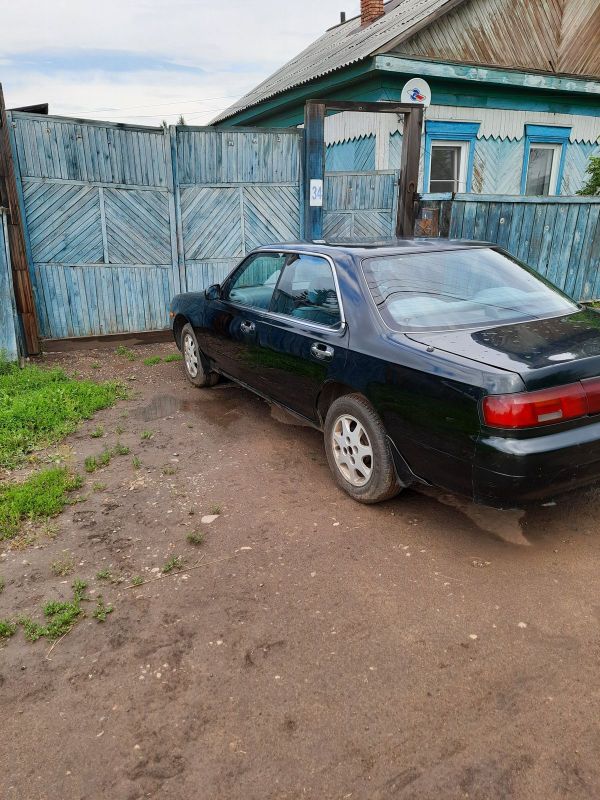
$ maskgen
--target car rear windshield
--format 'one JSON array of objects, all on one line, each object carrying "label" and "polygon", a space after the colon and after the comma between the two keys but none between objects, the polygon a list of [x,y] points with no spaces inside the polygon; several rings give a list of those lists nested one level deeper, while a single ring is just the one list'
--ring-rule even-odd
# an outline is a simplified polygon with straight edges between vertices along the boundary
[{"label": "car rear windshield", "polygon": [[365,259],[362,264],[368,286],[381,315],[389,328],[400,330],[443,330],[490,325],[506,322],[536,319],[572,313],[577,310],[578,306],[531,270],[509,257],[491,248],[472,248],[403,255],[390,255]]}]

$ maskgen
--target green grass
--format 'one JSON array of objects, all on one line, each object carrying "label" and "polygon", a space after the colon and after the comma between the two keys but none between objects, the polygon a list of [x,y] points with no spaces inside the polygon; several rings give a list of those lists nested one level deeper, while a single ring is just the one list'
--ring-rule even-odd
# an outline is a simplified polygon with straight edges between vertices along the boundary
[{"label": "green grass", "polygon": [[160,356],[153,356],[146,358],[143,360],[143,364],[147,366],[153,366],[158,364],[161,363],[162,359]]},{"label": "green grass", "polygon": [[128,446],[124,445],[120,442],[117,442],[114,450],[114,454],[121,456],[127,455],[130,453],[130,449]]},{"label": "green grass", "polygon": [[17,625],[5,619],[0,619],[0,639],[5,638],[10,638],[16,631]]},{"label": "green grass", "polygon": [[137,470],[141,467],[142,463],[138,456],[134,456],[132,459],[132,465],[135,470]]},{"label": "green grass", "polygon": [[75,563],[73,557],[67,553],[60,559],[53,561],[51,565],[51,569],[54,574],[62,577],[71,574],[75,568]]},{"label": "green grass", "polygon": [[50,639],[57,639],[69,632],[84,613],[81,603],[86,600],[85,593],[88,584],[80,580],[75,580],[72,585],[73,597],[71,601],[49,601],[42,610],[47,621],[45,625],[36,622],[28,617],[21,617],[18,621],[24,630],[25,638],[32,643],[43,637]]},{"label": "green grass", "polygon": [[112,605],[107,606],[104,602],[102,595],[98,595],[96,608],[92,615],[99,622],[104,622],[109,614],[114,610]]},{"label": "green grass", "polygon": [[173,556],[163,565],[162,570],[162,574],[167,574],[174,570],[179,570],[183,568],[183,564],[184,560],[182,556]]},{"label": "green grass", "polygon": [[99,482],[95,482],[92,488],[94,492],[102,492],[106,490],[107,488],[107,484],[105,483]]},{"label": "green grass", "polygon": [[125,395],[123,388],[115,383],[95,383],[91,381],[80,381],[70,378],[60,369],[43,369],[35,365],[29,365],[22,369],[0,359],[0,467],[13,468],[22,463],[32,451],[53,444],[74,430],[79,421],[91,418],[96,411],[110,406]]},{"label": "green grass", "polygon": [[171,354],[167,356],[164,358],[164,362],[167,363],[178,362],[183,360],[183,356],[179,353],[175,353],[177,354]]},{"label": "green grass", "polygon": [[92,431],[91,436],[93,438],[102,438],[104,435],[104,429],[102,425],[99,425]]},{"label": "green grass", "polygon": [[195,546],[203,545],[204,541],[204,534],[199,531],[189,532],[186,538],[189,543]]},{"label": "green grass", "polygon": [[130,349],[123,345],[119,345],[115,351],[117,355],[125,358],[130,361],[136,361],[136,356]]},{"label": "green grass", "polygon": [[142,432],[141,437],[142,440],[150,440],[153,436],[154,435],[152,431],[146,430]]},{"label": "green grass", "polygon": [[96,575],[96,579],[99,580],[110,580],[112,576],[112,575],[109,569],[105,568],[97,573]]},{"label": "green grass", "polygon": [[132,579],[132,585],[137,586],[141,585],[144,583],[144,579],[140,576],[134,576]]},{"label": "green grass", "polygon": [[35,520],[54,516],[61,512],[68,501],[68,493],[82,486],[82,479],[78,476],[70,475],[65,468],[53,468],[34,474],[24,482],[0,485],[0,540],[13,537],[18,533],[20,523],[26,519]]},{"label": "green grass", "polygon": [[105,449],[102,453],[97,456],[87,456],[84,462],[84,468],[86,472],[90,474],[93,473],[99,469],[109,465],[112,455],[111,450]]}]

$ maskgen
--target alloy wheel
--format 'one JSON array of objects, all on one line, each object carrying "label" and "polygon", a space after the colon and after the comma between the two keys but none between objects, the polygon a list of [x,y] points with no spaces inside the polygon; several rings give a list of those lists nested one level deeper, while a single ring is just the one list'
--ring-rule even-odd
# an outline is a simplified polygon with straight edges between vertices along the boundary
[{"label": "alloy wheel", "polygon": [[364,427],[359,420],[347,413],[337,418],[334,424],[332,432],[332,440],[333,452],[336,464],[343,477],[351,484],[356,487],[364,486],[370,479],[373,468],[373,451],[370,440]]},{"label": "alloy wheel", "polygon": [[195,341],[189,333],[185,335],[183,343],[183,351],[187,372],[193,379],[198,375],[199,367],[198,353]]}]

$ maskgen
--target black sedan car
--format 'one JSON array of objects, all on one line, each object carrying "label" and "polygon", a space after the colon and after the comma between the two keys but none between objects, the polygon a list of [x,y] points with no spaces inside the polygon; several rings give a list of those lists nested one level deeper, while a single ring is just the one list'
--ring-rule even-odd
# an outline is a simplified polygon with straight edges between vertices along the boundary
[{"label": "black sedan car", "polygon": [[282,244],[259,248],[244,259],[225,281],[202,292],[181,294],[172,300],[171,311],[175,341],[183,353],[186,376],[195,387],[212,386],[223,374],[323,431],[328,462],[337,483],[357,501],[374,503],[391,497],[414,482],[434,485],[498,507],[512,507],[597,481],[600,471],[600,314],[577,305],[543,278],[494,245],[476,242],[418,239],[366,245],[336,245],[317,242]]}]

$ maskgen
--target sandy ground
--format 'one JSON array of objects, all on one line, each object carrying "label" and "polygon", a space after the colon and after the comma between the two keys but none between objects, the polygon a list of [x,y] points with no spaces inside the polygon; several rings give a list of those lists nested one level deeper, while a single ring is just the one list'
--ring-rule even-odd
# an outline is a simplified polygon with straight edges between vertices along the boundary
[{"label": "sandy ground", "polygon": [[[137,800],[406,799],[598,798],[600,794],[600,628],[598,492],[584,492],[554,506],[507,514],[477,509],[450,495],[409,491],[378,507],[360,506],[334,488],[318,433],[295,424],[246,391],[227,384],[201,391],[188,386],[177,363],[143,366],[141,357],[172,352],[173,345],[138,346],[133,364],[105,349],[50,355],[45,359],[89,378],[119,377],[130,385],[133,398],[99,414],[68,439],[74,465],[82,474],[84,458],[120,441],[132,450],[86,480],[82,502],[70,507],[27,549],[1,548],[0,573],[7,585],[0,597],[0,617],[35,614],[48,599],[68,596],[73,577],[84,579],[115,608],[103,625],[89,615],[52,649],[45,639],[29,645],[20,632],[0,648],[0,797],[4,800]],[[132,575],[152,579],[171,556],[185,557],[184,570],[130,589]],[[53,575],[51,563],[71,555],[77,567],[68,578]],[[95,575],[107,567],[122,583],[102,583]],[[203,530],[204,545],[188,545],[186,534]],[[200,522],[218,506],[221,513],[211,524]],[[99,423],[105,427],[103,440],[89,436]]]}]

